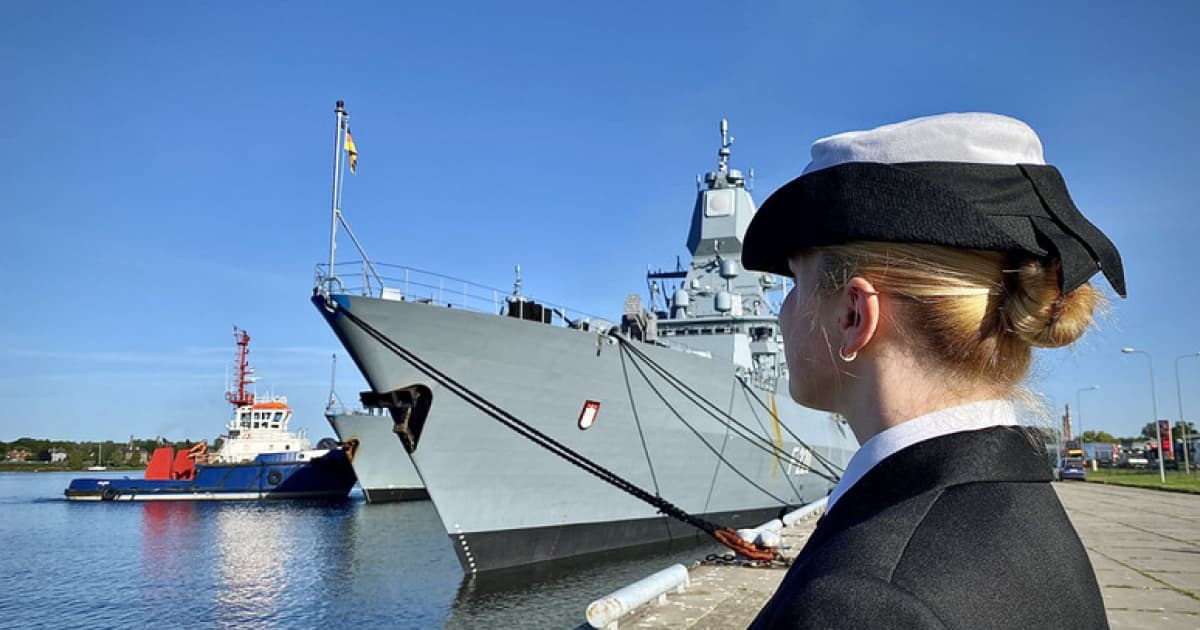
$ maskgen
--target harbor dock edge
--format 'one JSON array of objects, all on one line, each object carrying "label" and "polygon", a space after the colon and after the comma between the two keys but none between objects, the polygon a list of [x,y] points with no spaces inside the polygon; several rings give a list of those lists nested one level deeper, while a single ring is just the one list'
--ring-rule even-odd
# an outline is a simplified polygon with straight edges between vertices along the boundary
[{"label": "harbor dock edge", "polygon": [[[1200,536],[1200,494],[1161,493],[1151,489],[1060,481],[1054,486],[1087,551],[1101,589],[1111,628],[1200,628]],[[689,628],[696,629],[746,627],[777,588],[787,569],[782,567],[765,568],[695,562],[691,567],[676,564],[593,602],[587,609],[585,628]],[[804,545],[825,505],[824,501],[788,515],[778,530],[784,555],[793,558]]]}]

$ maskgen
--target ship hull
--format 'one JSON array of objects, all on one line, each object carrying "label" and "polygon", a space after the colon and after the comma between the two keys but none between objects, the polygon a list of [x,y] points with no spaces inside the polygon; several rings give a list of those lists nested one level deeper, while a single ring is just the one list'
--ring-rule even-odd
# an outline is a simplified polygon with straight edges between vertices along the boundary
[{"label": "ship hull", "polygon": [[408,454],[399,438],[393,430],[393,422],[391,416],[357,413],[328,414],[327,418],[341,442],[354,444],[351,462],[359,484],[368,503],[382,503],[429,499],[428,494]]},{"label": "ship hull", "polygon": [[[613,339],[590,332],[427,304],[336,294],[332,299],[390,339],[501,408],[609,470],[694,515],[705,516],[722,527],[752,525],[827,495],[833,484],[802,467],[791,465],[730,434],[726,427],[657,377],[648,377],[662,395],[661,399]],[[423,386],[432,402],[411,455],[465,570],[471,573],[531,564],[624,547],[696,536],[697,530],[660,515],[654,507],[619,490],[514,433],[406,363],[344,315],[327,308],[319,295],[313,299],[376,393]],[[674,376],[791,454],[806,448],[784,438],[760,403],[769,406],[772,392],[742,388],[731,361],[641,343],[637,347]],[[854,448],[852,435],[835,418],[790,404],[785,397],[779,400],[779,418],[815,452],[843,466]],[[589,400],[600,404],[594,425],[583,431],[578,424],[581,412]],[[755,489],[739,472],[763,489]],[[775,387],[787,391],[783,380]]]},{"label": "ship hull", "polygon": [[301,459],[298,453],[263,454],[251,462],[231,464],[201,464],[196,466],[194,478],[186,480],[145,479],[74,479],[64,493],[67,499],[73,501],[164,501],[322,499],[346,498],[355,482],[353,470],[344,451],[332,450],[316,457]]}]

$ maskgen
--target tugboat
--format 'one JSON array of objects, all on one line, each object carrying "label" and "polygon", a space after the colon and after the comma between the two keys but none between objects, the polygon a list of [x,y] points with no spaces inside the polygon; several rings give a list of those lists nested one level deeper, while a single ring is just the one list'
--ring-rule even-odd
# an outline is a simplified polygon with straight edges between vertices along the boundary
[{"label": "tugboat", "polygon": [[143,479],[74,479],[65,491],[66,499],[74,501],[239,500],[309,498],[345,498],[356,481],[348,450],[332,440],[322,440],[314,450],[304,433],[287,430],[293,414],[284,396],[274,396],[260,402],[246,386],[255,382],[254,369],[247,364],[250,337],[247,332],[235,327],[234,334],[237,346],[235,369],[236,384],[226,393],[226,400],[234,406],[234,415],[226,425],[227,433],[219,450],[209,452],[206,441],[178,449],[166,444],[154,450]]}]

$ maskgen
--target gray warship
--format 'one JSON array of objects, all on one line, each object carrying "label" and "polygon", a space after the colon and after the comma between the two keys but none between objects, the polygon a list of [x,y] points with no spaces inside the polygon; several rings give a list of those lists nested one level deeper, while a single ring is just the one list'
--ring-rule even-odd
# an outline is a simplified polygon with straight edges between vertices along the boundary
[{"label": "gray warship", "polygon": [[332,407],[326,410],[326,418],[336,433],[340,442],[347,445],[354,471],[367,503],[373,504],[428,499],[428,495],[421,480],[402,443],[393,432],[393,422],[383,409],[346,409],[338,407]]},{"label": "gray warship", "polygon": [[389,413],[381,408],[350,407],[343,404],[336,391],[337,356],[333,355],[331,363],[331,379],[329,399],[325,412],[325,417],[346,449],[358,483],[368,504],[428,499],[428,495],[402,443],[393,432],[394,426]]},{"label": "gray warship", "polygon": [[[371,262],[343,217],[338,197],[341,150],[336,150],[330,261],[317,267],[313,301],[370,385],[363,403],[390,410],[392,426],[380,438],[400,441],[417,469],[465,571],[472,574],[665,541],[688,541],[704,534],[668,516],[651,502],[664,500],[688,514],[732,528],[753,526],[827,495],[857,445],[847,427],[834,416],[797,406],[791,401],[776,308],[785,282],[769,274],[744,271],[739,263],[743,235],[756,209],[741,172],[729,167],[732,141],[722,120],[718,167],[699,180],[687,244],[693,258],[673,271],[647,273],[648,301],[629,295],[619,317],[610,322],[524,295],[518,274],[512,294],[432,273]],[[335,265],[334,250],[339,225],[353,240],[363,260]],[[603,483],[594,465],[621,481]],[[339,134],[349,119],[338,102]]]}]

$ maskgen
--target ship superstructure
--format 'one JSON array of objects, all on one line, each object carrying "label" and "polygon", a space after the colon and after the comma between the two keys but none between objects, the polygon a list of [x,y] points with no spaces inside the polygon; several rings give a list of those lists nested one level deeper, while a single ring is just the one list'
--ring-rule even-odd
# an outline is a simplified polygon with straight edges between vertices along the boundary
[{"label": "ship superstructure", "polygon": [[[742,172],[729,166],[732,142],[726,121],[721,120],[722,140],[717,169],[704,175],[693,210],[687,245],[692,257],[686,269],[646,274],[650,290],[650,311],[640,313],[636,300],[627,300],[624,321],[636,330],[644,318],[656,328],[656,336],[645,340],[694,351],[706,352],[732,362],[741,374],[759,386],[773,387],[784,370],[776,309],[770,298],[771,292],[782,293],[783,281],[771,274],[742,270],[740,259],[743,237],[756,209]],[[659,309],[660,296],[665,306]]]},{"label": "ship superstructure", "polygon": [[236,347],[234,366],[234,380],[226,394],[226,400],[234,406],[234,412],[226,427],[226,435],[220,450],[212,453],[210,460],[214,463],[228,463],[249,462],[262,453],[306,451],[311,448],[310,441],[302,431],[292,432],[288,427],[293,415],[285,396],[272,396],[263,401],[248,387],[258,379],[248,361],[250,337],[248,333],[235,327],[234,332]]}]

